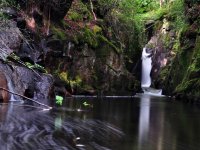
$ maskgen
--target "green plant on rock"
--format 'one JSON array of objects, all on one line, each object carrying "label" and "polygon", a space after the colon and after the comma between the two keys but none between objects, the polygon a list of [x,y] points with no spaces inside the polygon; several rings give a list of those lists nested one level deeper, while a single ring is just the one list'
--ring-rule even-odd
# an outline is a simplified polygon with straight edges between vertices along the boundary
[{"label": "green plant on rock", "polygon": [[42,72],[43,73],[47,73],[47,70],[42,66],[36,63],[34,64],[32,64],[28,62],[24,62],[27,67],[31,69],[35,69]]},{"label": "green plant on rock", "polygon": [[60,105],[61,106],[63,102],[63,97],[58,95],[56,95],[55,100],[56,100],[56,104]]},{"label": "green plant on rock", "polygon": [[3,10],[2,8],[11,7],[15,7],[13,8],[19,9],[19,8],[16,3],[16,0],[0,0],[0,21],[4,20],[4,21],[9,19],[9,16],[4,13],[3,13],[2,9]]},{"label": "green plant on rock", "polygon": [[97,38],[99,42],[100,43],[104,43],[114,49],[116,53],[120,54],[122,52],[121,49],[120,49],[116,46],[104,36],[102,35],[98,35]]},{"label": "green plant on rock", "polygon": [[55,26],[51,26],[53,27],[51,28],[53,32],[56,37],[57,38],[61,40],[66,40],[67,38],[67,36],[64,30],[63,30],[59,27]]},{"label": "green plant on rock", "polygon": [[32,64],[29,62],[27,62],[21,61],[20,57],[15,54],[16,53],[11,53],[10,55],[6,57],[5,62],[9,63],[12,62],[16,62],[34,71],[35,72],[34,70],[37,70],[43,73],[47,73],[47,70],[42,66],[36,63]]},{"label": "green plant on rock", "polygon": [[92,20],[92,16],[91,13],[88,8],[89,8],[89,7],[79,0],[77,0],[76,3],[75,7],[73,4],[72,6],[68,12],[67,15],[68,18],[73,21],[78,21],[76,22],[81,21],[88,20]]},{"label": "green plant on rock", "polygon": [[71,88],[73,89],[75,87],[80,87],[82,82],[82,81],[81,77],[77,75],[77,77],[76,75],[74,79],[71,79],[71,78],[67,72],[61,72],[59,75],[60,79],[64,81],[69,84],[70,84]]},{"label": "green plant on rock", "polygon": [[190,89],[193,89],[192,92],[195,93],[199,91],[200,85],[200,80],[198,79],[190,79],[192,80],[184,81],[182,83],[177,86],[175,91],[178,92],[179,92],[182,93],[180,92],[188,93],[192,90]]},{"label": "green plant on rock", "polygon": [[16,0],[0,0],[0,7],[14,6],[16,6]]},{"label": "green plant on rock", "polygon": [[93,26],[92,30],[94,34],[97,34],[102,32],[102,28],[100,26],[96,25],[94,26]]},{"label": "green plant on rock", "polygon": [[75,21],[79,21],[83,19],[83,18],[79,13],[75,12],[71,12],[68,16],[69,19]]},{"label": "green plant on rock", "polygon": [[86,27],[82,30],[82,36],[78,37],[81,39],[78,39],[84,43],[88,43],[88,45],[94,48],[96,48],[98,45],[99,44],[97,40],[96,35],[90,28]]},{"label": "green plant on rock", "polygon": [[185,11],[184,0],[175,0],[171,6],[170,4],[168,16],[173,20],[173,25],[177,31],[185,32],[184,31],[186,28],[187,30],[188,24],[185,19],[186,19],[185,14],[183,12]]}]

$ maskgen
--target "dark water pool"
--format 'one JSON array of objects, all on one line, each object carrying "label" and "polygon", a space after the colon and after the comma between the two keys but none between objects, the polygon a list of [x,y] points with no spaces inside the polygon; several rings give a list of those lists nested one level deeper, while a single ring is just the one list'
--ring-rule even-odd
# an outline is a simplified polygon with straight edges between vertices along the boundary
[{"label": "dark water pool", "polygon": [[196,106],[173,101],[163,97],[154,97],[141,95],[134,98],[104,98],[100,99],[92,98],[72,98],[65,101],[65,107],[49,111],[44,111],[40,109],[30,107],[20,104],[15,103],[7,105],[0,105],[0,150],[71,150],[75,149],[82,150],[163,150],[200,150],[200,109]]}]

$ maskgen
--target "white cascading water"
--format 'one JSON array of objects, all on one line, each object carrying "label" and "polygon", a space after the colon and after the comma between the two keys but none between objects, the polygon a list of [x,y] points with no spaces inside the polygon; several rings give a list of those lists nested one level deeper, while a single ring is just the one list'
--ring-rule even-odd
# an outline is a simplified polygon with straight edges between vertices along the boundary
[{"label": "white cascading water", "polygon": [[151,79],[150,74],[152,67],[152,61],[151,57],[149,57],[150,54],[146,52],[146,48],[144,46],[142,54],[142,75],[141,86],[142,88],[146,88],[150,87],[151,83]]},{"label": "white cascading water", "polygon": [[[8,88],[10,90],[8,91],[15,92],[13,87],[12,82],[10,78],[6,76],[8,84]],[[13,96],[15,95],[10,93],[10,100],[8,101],[13,102],[14,101],[18,101],[22,102],[22,100],[17,96]]]},{"label": "white cascading water", "polygon": [[162,95],[162,90],[160,89],[155,89],[150,87],[151,85],[151,77],[150,75],[152,67],[152,59],[150,55],[151,55],[151,53],[147,53],[146,48],[146,47],[143,48],[142,57],[142,73],[141,86],[145,94],[158,95]]}]

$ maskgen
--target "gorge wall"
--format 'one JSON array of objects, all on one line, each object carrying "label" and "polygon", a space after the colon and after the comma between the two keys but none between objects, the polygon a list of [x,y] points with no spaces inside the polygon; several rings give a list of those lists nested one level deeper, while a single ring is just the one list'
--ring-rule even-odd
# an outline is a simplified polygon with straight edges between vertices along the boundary
[{"label": "gorge wall", "polygon": [[200,11],[200,1],[191,1],[185,0],[183,5],[184,9],[182,12],[183,16],[182,21],[178,20],[183,24],[177,27],[177,17],[172,14],[168,13],[162,16],[159,20],[152,22],[146,23],[146,27],[153,26],[147,29],[147,35],[151,34],[148,42],[146,46],[152,52],[153,66],[151,76],[153,81],[152,86],[156,88],[162,88],[164,93],[164,94],[174,96],[179,99],[183,99],[191,101],[197,101],[200,96],[200,89],[199,91],[200,83],[200,75],[199,68],[200,62],[199,58],[200,50],[199,39]]},{"label": "gorge wall", "polygon": [[[142,47],[146,47],[147,51],[152,52],[152,69],[151,73],[152,81],[152,87],[163,89],[164,94],[176,96],[178,98],[185,98],[198,99],[200,94],[199,89],[200,82],[199,77],[199,16],[200,10],[199,1],[179,0],[176,1],[170,0],[167,6],[163,7],[152,13],[145,10],[142,2],[140,10],[145,17],[151,17],[147,19],[143,18],[140,11],[139,15],[135,12],[134,16],[138,15],[140,20],[127,18],[124,18],[119,7],[119,3],[112,3],[101,1],[74,0],[62,1],[44,1],[27,1],[14,1],[20,6],[17,9],[11,5],[3,5],[1,11],[1,26],[5,26],[5,22],[10,22],[7,25],[12,33],[9,39],[7,31],[1,30],[1,38],[5,40],[10,39],[0,45],[2,49],[6,49],[6,55],[1,54],[2,66],[11,65],[11,69],[7,74],[15,74],[17,68],[22,67],[19,62],[26,65],[35,77],[26,85],[24,83],[22,94],[26,91],[29,85],[34,85],[34,89],[31,93],[39,91],[34,81],[42,82],[37,79],[38,74],[46,79],[49,87],[56,86],[60,86],[69,93],[74,94],[88,94],[131,95],[136,92],[140,91],[141,59]],[[4,64],[11,55],[17,58],[18,67],[13,67],[13,63]],[[17,76],[21,79],[16,79],[12,81],[14,86],[16,81],[22,82],[22,76]],[[144,27],[139,23],[145,20]],[[53,76],[46,76],[46,72]],[[50,92],[50,88],[44,87]],[[9,77],[13,80],[13,76]],[[18,88],[17,92],[21,92]],[[56,7],[52,8],[55,4]]]},{"label": "gorge wall", "polygon": [[[37,76],[37,71],[42,77],[46,72],[54,76],[48,84],[50,87],[54,86],[53,82],[59,82],[58,85],[65,88],[70,94],[109,94],[122,95],[127,94],[131,95],[139,89],[140,85],[139,80],[140,72],[136,72],[132,70],[139,70],[138,66],[140,58],[140,45],[136,35],[137,31],[134,26],[134,24],[129,25],[112,11],[117,8],[113,5],[107,8],[105,3],[100,3],[92,1],[94,6],[93,11],[89,2],[89,1],[74,0],[62,1],[48,1],[44,0],[40,1],[35,0],[29,1],[23,0],[25,1],[16,1],[15,5],[20,6],[17,9],[11,5],[7,6],[6,4],[1,8],[2,20],[4,22],[10,22],[15,28],[11,36],[13,37],[10,42],[15,43],[8,49],[6,49],[7,53],[6,57],[1,59],[3,61],[7,60],[8,56],[13,54],[21,63],[28,64],[28,67],[34,67],[36,73],[32,72]],[[25,85],[26,87],[17,89],[16,91],[23,95],[28,87],[28,85]],[[26,82],[18,76],[19,79],[15,76],[14,86],[16,81]],[[3,40],[6,36],[6,32],[0,32]],[[37,93],[34,89],[31,93]],[[14,64],[8,64],[12,66]]]}]

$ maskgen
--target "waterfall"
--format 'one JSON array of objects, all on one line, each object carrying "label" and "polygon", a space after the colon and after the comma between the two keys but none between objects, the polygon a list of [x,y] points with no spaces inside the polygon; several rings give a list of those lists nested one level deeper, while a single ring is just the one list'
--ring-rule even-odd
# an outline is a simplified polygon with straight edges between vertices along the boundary
[{"label": "waterfall", "polygon": [[148,53],[147,52],[145,47],[143,48],[142,57],[142,75],[141,86],[142,88],[146,88],[150,87],[151,83],[151,79],[150,74],[152,67],[152,60],[150,56],[152,54]]},{"label": "waterfall", "polygon": [[142,73],[141,86],[145,94],[158,95],[162,95],[162,89],[155,89],[150,87],[151,85],[151,77],[150,75],[152,67],[152,62],[151,53],[152,52],[148,53],[146,47],[143,48],[142,57]]},{"label": "waterfall", "polygon": [[[11,77],[6,76],[8,84],[8,87],[9,91],[14,92],[15,92],[13,86],[12,82],[10,78]],[[15,95],[10,93],[10,100],[8,101],[13,102],[14,101],[18,101],[22,102],[22,100],[17,96],[13,96]]]}]

